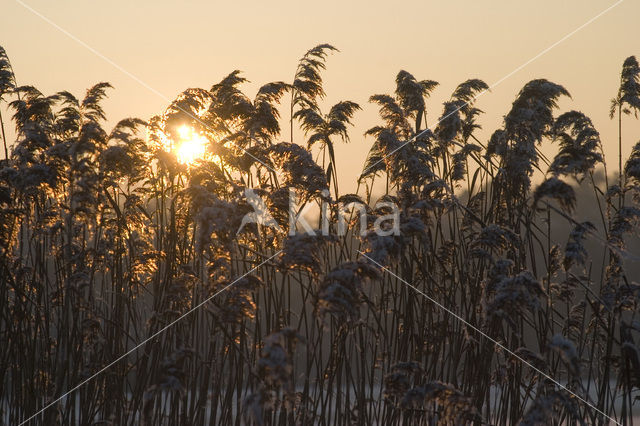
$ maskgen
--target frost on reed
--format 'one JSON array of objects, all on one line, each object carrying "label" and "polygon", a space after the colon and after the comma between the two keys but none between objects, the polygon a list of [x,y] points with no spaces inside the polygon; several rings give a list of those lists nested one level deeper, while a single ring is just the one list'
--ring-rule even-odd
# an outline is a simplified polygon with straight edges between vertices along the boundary
[{"label": "frost on reed", "polygon": [[564,392],[558,391],[552,391],[548,393],[538,396],[519,424],[522,426],[539,426],[551,424],[558,419],[561,412],[568,412],[572,420],[576,421],[581,425],[587,425],[578,410],[577,403],[571,396]]},{"label": "frost on reed", "polygon": [[365,284],[369,282],[380,278],[380,272],[378,268],[366,262],[347,262],[340,265],[326,274],[319,286],[316,306],[317,312],[320,317],[329,314],[341,321],[348,322],[356,320],[359,316],[360,312],[361,293]]},{"label": "frost on reed", "polygon": [[316,276],[321,272],[324,265],[321,256],[322,247],[334,240],[332,236],[310,235],[306,233],[302,233],[287,237],[283,243],[283,249],[279,259],[279,263],[284,270],[294,269],[301,270],[305,270]]},{"label": "frost on reed", "polygon": [[284,328],[265,337],[264,341],[256,367],[260,382],[258,391],[248,395],[243,402],[242,410],[244,419],[250,424],[263,425],[265,421],[264,410],[270,411],[281,407],[294,412],[294,418],[300,419],[301,413],[297,412],[296,395],[294,391],[293,364],[293,359],[298,342],[305,343],[304,338],[291,328]]},{"label": "frost on reed", "polygon": [[559,144],[559,150],[549,168],[554,175],[572,175],[579,181],[589,172],[593,171],[596,165],[603,161],[602,147],[599,133],[594,127],[590,119],[582,113],[577,111],[571,111],[558,116],[553,124],[552,133],[554,138]]},{"label": "frost on reed", "polygon": [[319,195],[328,189],[325,173],[314,161],[310,153],[301,146],[283,142],[270,147],[269,152],[274,160],[274,164],[283,171],[283,185],[294,187],[310,195]]},{"label": "frost on reed", "polygon": [[535,313],[542,308],[542,304],[545,294],[539,282],[528,271],[524,271],[514,276],[504,278],[495,284],[495,289],[485,288],[486,296],[486,313],[489,318],[502,318],[515,329],[518,329],[513,319],[518,317],[525,309]]},{"label": "frost on reed", "polygon": [[562,360],[564,361],[571,375],[576,376],[580,373],[580,360],[574,343],[564,337],[560,334],[555,334],[552,338],[549,344],[549,348],[557,352]]},{"label": "frost on reed", "polygon": [[587,221],[578,224],[572,229],[565,247],[564,266],[565,270],[569,270],[571,266],[576,264],[584,266],[588,255],[584,245],[584,239],[590,232],[594,232],[596,229],[592,223]]},{"label": "frost on reed", "polygon": [[559,179],[555,177],[552,177],[547,179],[537,187],[534,193],[534,208],[542,198],[551,198],[556,201],[565,212],[572,213],[575,207],[576,199],[575,192],[572,187]]},{"label": "frost on reed", "polygon": [[401,410],[410,412],[415,410],[418,414],[415,419],[420,419],[419,414],[426,412],[428,417],[442,424],[457,424],[470,422],[479,418],[477,411],[473,404],[472,399],[466,396],[452,385],[438,381],[431,381],[417,386],[416,383],[424,382],[425,373],[418,363],[412,362],[401,362],[392,366],[391,372],[384,377],[384,397]]}]

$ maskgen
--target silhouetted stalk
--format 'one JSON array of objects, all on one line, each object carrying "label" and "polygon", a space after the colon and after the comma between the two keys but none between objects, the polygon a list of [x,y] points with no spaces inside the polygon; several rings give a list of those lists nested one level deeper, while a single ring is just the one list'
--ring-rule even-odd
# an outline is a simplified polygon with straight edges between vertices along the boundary
[{"label": "silhouetted stalk", "polygon": [[621,105],[618,108],[618,148],[619,152],[618,177],[618,185],[620,193],[618,199],[618,209],[621,209],[624,202],[624,195],[625,193],[623,177],[623,171],[622,148],[622,114]]},{"label": "silhouetted stalk", "polygon": [[7,143],[4,125],[4,122],[2,117],[2,113],[0,110],[0,128],[2,135],[3,144],[5,159],[9,159],[9,156]]}]

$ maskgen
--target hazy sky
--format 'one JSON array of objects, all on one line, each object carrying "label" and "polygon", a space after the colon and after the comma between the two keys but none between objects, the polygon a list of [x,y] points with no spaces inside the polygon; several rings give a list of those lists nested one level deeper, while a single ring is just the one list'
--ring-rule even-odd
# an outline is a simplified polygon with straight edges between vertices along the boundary
[{"label": "hazy sky", "polygon": [[[457,84],[469,78],[482,78],[490,86],[616,2],[588,0],[488,1],[324,1],[315,3],[296,1],[177,2],[157,1],[77,1],[23,0],[29,6],[163,95],[158,95],[42,19],[15,0],[0,0],[0,45],[4,46],[13,64],[19,84],[33,84],[46,94],[66,89],[81,97],[86,88],[99,81],[109,81],[115,86],[105,107],[112,122],[129,115],[146,119],[162,111],[170,99],[187,87],[209,87],[234,69],[240,69],[251,82],[245,89],[251,97],[259,85],[274,80],[291,81],[299,57],[310,47],[327,41],[342,50],[329,58],[325,75],[326,107],[340,100],[354,100],[365,108],[356,116],[350,144],[336,149],[342,191],[352,190],[372,140],[363,138],[362,133],[377,122],[377,109],[367,101],[371,94],[393,92],[395,75],[402,68],[422,79],[433,79],[441,83],[428,104],[430,123],[442,112],[441,102],[448,99]],[[546,78],[567,87],[574,99],[561,102],[563,110],[580,109],[592,118],[602,135],[611,168],[616,164],[616,126],[608,118],[609,100],[616,94],[621,66],[626,57],[640,54],[640,0],[626,0],[613,9],[501,83],[476,102],[486,113],[480,120],[485,129],[480,133],[482,141],[498,126],[520,88],[532,78]],[[640,124],[634,119],[625,120],[625,153],[640,139]]]}]

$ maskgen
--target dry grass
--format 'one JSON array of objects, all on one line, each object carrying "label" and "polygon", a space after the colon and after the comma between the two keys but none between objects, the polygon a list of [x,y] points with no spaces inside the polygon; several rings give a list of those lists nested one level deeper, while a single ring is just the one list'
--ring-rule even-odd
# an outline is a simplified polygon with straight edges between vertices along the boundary
[{"label": "dry grass", "polygon": [[[348,140],[348,126],[360,106],[344,101],[322,113],[318,102],[323,96],[321,73],[331,46],[321,44],[302,57],[293,83],[267,83],[252,100],[239,89],[244,80],[236,71],[210,89],[185,90],[162,114],[145,122],[127,118],[109,131],[100,105],[110,85],[97,84],[81,100],[64,91],[48,97],[32,87],[17,87],[5,52],[0,50],[0,100],[10,103],[18,138],[11,143],[2,137],[9,157],[0,166],[0,423],[17,424],[227,285],[231,287],[33,419],[33,424],[418,424],[605,423],[603,414],[629,422],[640,382],[640,357],[637,345],[639,286],[625,271],[626,240],[637,231],[640,218],[640,145],[636,147],[613,184],[609,184],[598,132],[582,112],[557,112],[557,100],[569,93],[561,86],[542,79],[529,82],[518,94],[503,123],[486,144],[476,138],[478,110],[472,99],[488,86],[480,80],[465,81],[454,91],[433,131],[426,131],[425,100],[438,83],[399,72],[395,94],[371,96],[380,107],[381,124],[367,132],[373,143],[359,183],[360,195],[340,193],[333,143]],[[251,211],[243,189],[256,188],[279,225],[288,230],[288,193],[293,187],[301,204],[328,202],[334,218],[340,202],[362,201],[367,206],[368,232],[362,237],[355,213],[346,236],[285,236],[269,228],[249,224],[236,236],[244,214]],[[177,126],[186,124],[210,140],[207,157],[190,165],[180,164],[168,148],[178,137]],[[625,61],[620,91],[613,102],[612,117],[640,110],[640,71],[634,57]],[[379,236],[369,227],[388,210],[374,206],[374,188],[384,188],[384,199],[400,206],[400,236]],[[291,130],[299,124],[309,140],[282,144],[277,104],[290,93]],[[490,340],[421,296],[394,276],[402,278],[482,331]],[[576,202],[597,211],[598,224],[574,217]],[[558,144],[558,155],[548,160],[539,152],[541,142]],[[585,404],[544,377],[541,370],[593,405]],[[532,188],[534,173],[545,176],[541,184]],[[281,249],[275,259],[248,273]],[[586,241],[597,244],[598,250],[587,250]],[[604,182],[596,173],[604,167]]]}]

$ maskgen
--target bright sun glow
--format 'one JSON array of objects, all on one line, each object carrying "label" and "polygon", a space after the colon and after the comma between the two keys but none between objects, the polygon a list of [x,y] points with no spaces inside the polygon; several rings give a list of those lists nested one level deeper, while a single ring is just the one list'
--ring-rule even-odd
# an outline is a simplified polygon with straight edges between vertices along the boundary
[{"label": "bright sun glow", "polygon": [[204,157],[208,141],[206,137],[197,133],[189,126],[183,125],[178,130],[178,134],[180,139],[175,149],[175,151],[178,161],[183,164],[189,164],[198,159],[202,159]]}]

